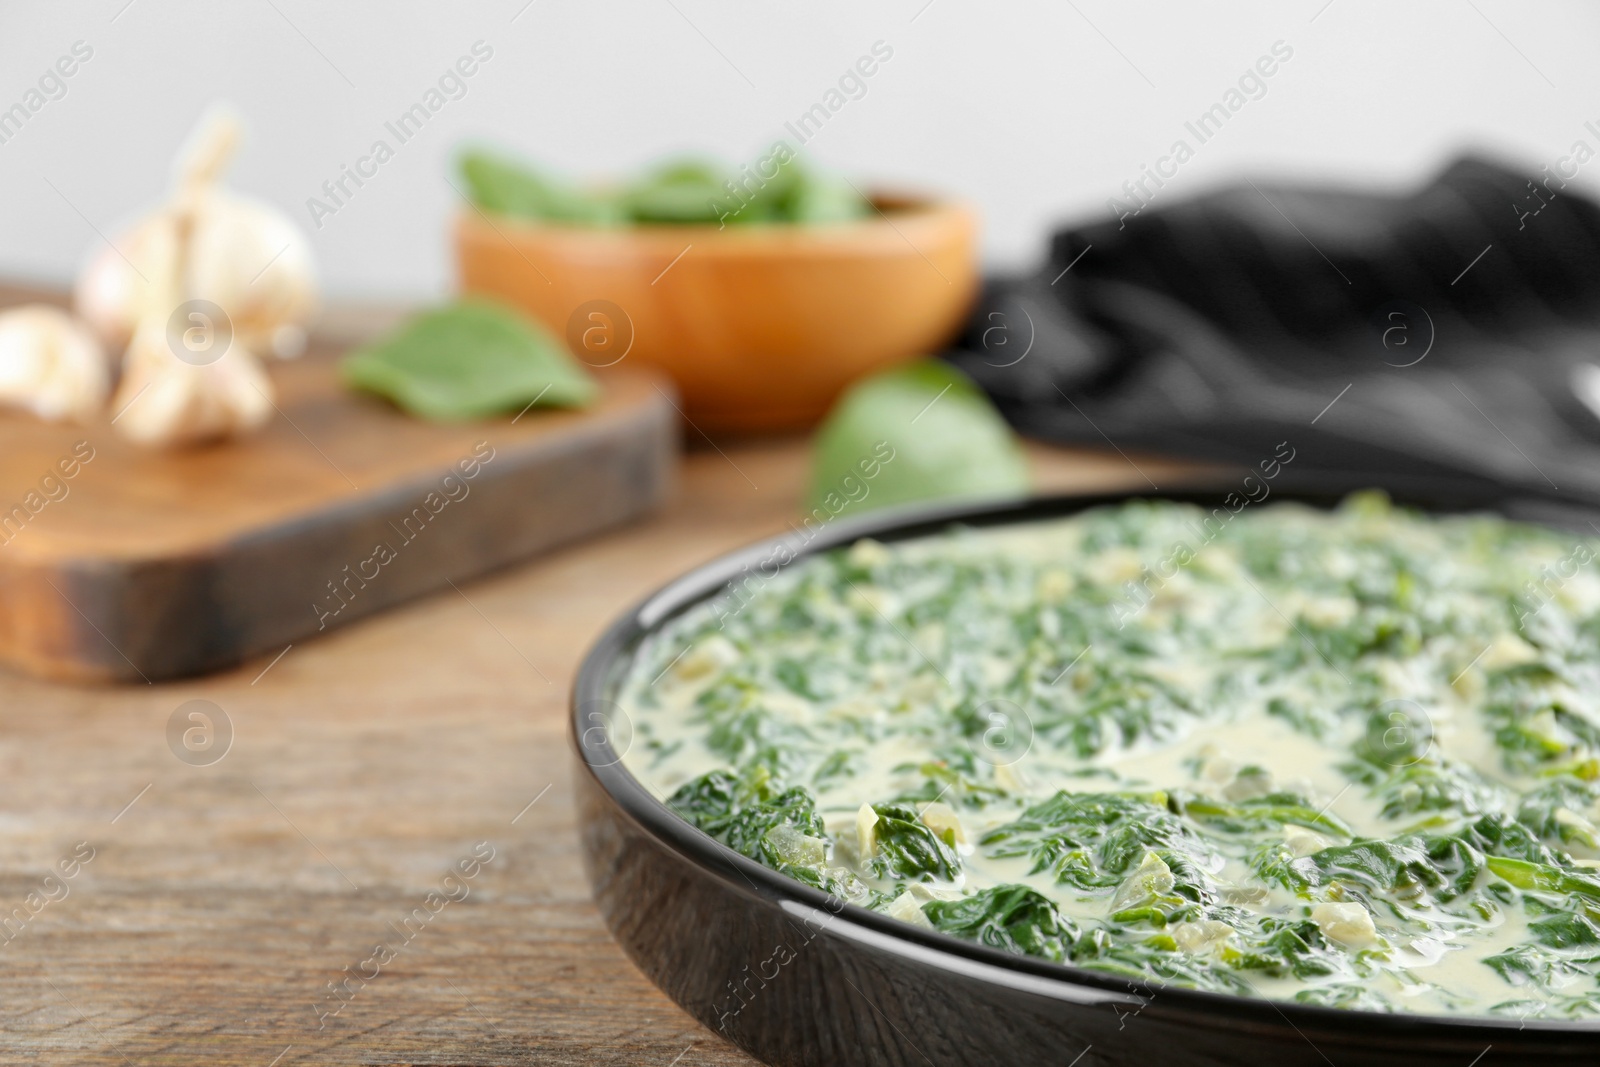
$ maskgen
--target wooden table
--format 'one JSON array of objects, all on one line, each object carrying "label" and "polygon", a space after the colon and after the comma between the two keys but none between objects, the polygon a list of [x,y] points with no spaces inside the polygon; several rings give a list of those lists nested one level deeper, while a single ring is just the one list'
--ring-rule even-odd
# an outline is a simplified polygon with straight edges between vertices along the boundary
[{"label": "wooden table", "polygon": [[[376,618],[226,674],[178,684],[90,690],[0,675],[0,920],[0,1039],[0,1062],[112,1064],[333,1063],[710,1065],[752,1062],[678,1009],[636,972],[611,939],[590,902],[577,851],[564,707],[574,670],[591,639],[611,617],[654,586],[719,552],[780,529],[797,516],[806,460],[803,444],[780,442],[689,452],[675,500],[653,519]],[[1113,488],[1182,479],[1184,467],[1119,455],[1033,449],[1043,488]],[[169,745],[169,721],[188,700],[208,700],[223,710],[235,733],[227,755],[205,767],[182,762]],[[494,855],[469,879],[443,880],[474,852]]]}]

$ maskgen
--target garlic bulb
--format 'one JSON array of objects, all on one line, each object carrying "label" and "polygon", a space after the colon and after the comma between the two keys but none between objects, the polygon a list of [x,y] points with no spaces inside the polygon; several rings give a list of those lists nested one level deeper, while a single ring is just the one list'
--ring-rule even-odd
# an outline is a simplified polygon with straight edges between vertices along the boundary
[{"label": "garlic bulb", "polygon": [[[223,436],[257,426],[272,409],[273,388],[257,362],[257,352],[292,357],[304,347],[305,327],[316,306],[310,241],[279,209],[223,189],[218,183],[237,146],[241,125],[231,110],[212,109],[178,155],[173,189],[165,205],[130,228],[92,261],[80,277],[76,293],[78,310],[110,346],[127,346],[123,382],[117,396],[115,426],[136,441],[156,445],[182,444]],[[207,334],[203,350],[194,349],[187,338],[197,330]]]},{"label": "garlic bulb", "polygon": [[[197,202],[186,250],[186,298],[208,300],[227,311],[235,336],[253,350],[287,358],[299,355],[305,344],[305,328],[316,307],[311,248],[305,234],[272,205],[223,190],[211,190]],[[105,247],[79,276],[75,297],[77,310],[112,348],[119,349],[131,340],[148,287],[147,278],[172,271],[180,253],[173,217],[164,211],[139,222],[116,238],[116,248]]]},{"label": "garlic bulb", "polygon": [[109,390],[110,374],[105,353],[94,335],[61,309],[46,305],[27,305],[0,312],[0,404],[23,408],[46,420],[74,419],[85,422],[103,407]]},{"label": "garlic bulb", "polygon": [[79,275],[74,295],[74,306],[80,317],[92,327],[110,351],[120,353],[131,339],[151,278],[171,276],[175,271],[178,255],[177,234],[164,216],[159,215],[145,220],[118,236],[114,246],[101,249]]},{"label": "garlic bulb", "polygon": [[194,444],[252,430],[266,422],[273,411],[272,386],[256,357],[235,339],[220,356],[206,363],[194,364],[175,356],[167,323],[150,316],[140,325],[128,347],[122,381],[115,404],[115,425],[124,435],[140,444],[159,446]]},{"label": "garlic bulb", "polygon": [[220,190],[212,192],[198,211],[189,246],[189,297],[208,300],[227,310],[236,337],[252,350],[288,358],[300,354],[305,340],[305,325],[316,307],[310,241],[281,211],[265,203]]}]

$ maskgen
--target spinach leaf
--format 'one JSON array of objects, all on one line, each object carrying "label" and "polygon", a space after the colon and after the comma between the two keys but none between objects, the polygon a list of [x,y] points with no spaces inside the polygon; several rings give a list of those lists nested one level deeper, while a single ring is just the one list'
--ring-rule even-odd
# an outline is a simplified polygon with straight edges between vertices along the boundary
[{"label": "spinach leaf", "polygon": [[1405,767],[1417,763],[1429,753],[1433,744],[1432,726],[1425,710],[1409,701],[1387,701],[1369,710],[1364,734],[1353,746],[1354,754],[1375,767]]},{"label": "spinach leaf", "polygon": [[837,780],[847,780],[853,778],[862,771],[865,756],[862,752],[838,748],[822,759],[811,773],[811,780],[819,787],[825,787]]},{"label": "spinach leaf", "polygon": [[1275,697],[1267,702],[1267,714],[1286,721],[1297,730],[1319,740],[1328,736],[1338,727],[1340,720],[1338,714],[1322,702],[1292,702],[1282,697]]},{"label": "spinach leaf", "polygon": [[1393,1004],[1381,994],[1365,985],[1357,983],[1330,983],[1301,990],[1294,995],[1294,1000],[1299,1003],[1354,1010],[1362,1010],[1389,1013],[1395,1010]]},{"label": "spinach leaf", "polygon": [[811,794],[802,786],[779,791],[765,771],[738,779],[725,771],[713,771],[684,785],[666,801],[692,824],[739,852],[773,867],[783,861],[767,839],[768,832],[778,825],[787,825],[810,837],[826,840],[826,831]]},{"label": "spinach leaf", "polygon": [[878,877],[914,880],[925,880],[930,877],[952,882],[961,872],[961,860],[954,846],[953,831],[942,837],[921,821],[914,809],[900,805],[882,804],[871,807],[879,818],[873,828],[875,846],[868,866]]},{"label": "spinach leaf", "polygon": [[[970,749],[950,753],[950,758],[939,762],[929,761],[914,766],[925,778],[919,787],[902,793],[894,799],[898,803],[927,804],[942,800],[953,805],[980,808],[1005,793],[999,786],[977,779],[975,761]],[[908,765],[900,769],[914,769]]]},{"label": "spinach leaf", "polygon": [[1063,962],[1071,958],[1072,944],[1081,935],[1078,927],[1060,913],[1051,901],[1033,889],[1020,885],[1011,884],[993,887],[954,901],[931,901],[923,905],[923,913],[937,930],[1003,950]]},{"label": "spinach leaf", "polygon": [[1562,949],[1584,946],[1600,946],[1600,924],[1596,920],[1598,915],[1587,910],[1569,912],[1555,912],[1532,920],[1528,927],[1538,942],[1551,948]]},{"label": "spinach leaf", "polygon": [[1058,882],[1089,892],[1118,886],[1153,853],[1171,873],[1170,892],[1193,903],[1211,899],[1210,880],[1196,860],[1210,861],[1210,848],[1176,815],[1167,809],[1165,794],[1061,793],[1024,811],[1017,819],[986,834],[979,843],[998,857],[1027,856],[1034,860],[1033,872],[1051,871]]},{"label": "spinach leaf", "polygon": [[1469,767],[1424,760],[1383,773],[1368,766],[1346,768],[1358,779],[1372,786],[1372,794],[1382,803],[1381,816],[1391,820],[1424,813],[1443,813],[1464,817],[1474,817],[1504,808],[1508,802],[1506,791]]},{"label": "spinach leaf", "polygon": [[1295,793],[1277,792],[1270,794],[1233,803],[1190,794],[1174,794],[1171,803],[1176,811],[1210,830],[1241,835],[1278,831],[1285,825],[1297,825],[1349,840],[1357,835],[1337,816],[1313,808],[1305,797]]},{"label": "spinach leaf", "polygon": [[737,777],[721,770],[707,773],[683,785],[668,798],[667,804],[693,825],[714,836],[724,821],[730,819],[740,806],[740,798],[745,788]]},{"label": "spinach leaf", "polygon": [[1031,481],[1026,459],[1014,434],[984,394],[959,369],[939,360],[925,360],[872,376],[853,385],[836,404],[817,433],[807,507],[835,514],[936,499],[974,499],[1019,496],[1028,491]]},{"label": "spinach leaf", "polygon": [[1588,978],[1592,981],[1596,965],[1600,963],[1600,955],[1571,956],[1556,952],[1540,945],[1524,945],[1484,959],[1485,963],[1514,987],[1534,987],[1547,992],[1559,992],[1580,978]]},{"label": "spinach leaf", "polygon": [[1539,999],[1527,998],[1498,1003],[1487,1009],[1491,1014],[1514,1017],[1520,1021],[1537,1018],[1593,1019],[1600,1014],[1600,991],[1591,991],[1586,993],[1547,993]]},{"label": "spinach leaf", "polygon": [[1551,865],[1561,858],[1537,841],[1525,827],[1501,815],[1487,815],[1450,833],[1408,834],[1392,839],[1364,839],[1321,850],[1304,857],[1293,857],[1283,845],[1269,845],[1258,852],[1252,863],[1265,881],[1285,886],[1306,897],[1327,898],[1330,894],[1351,894],[1368,901],[1378,898],[1424,906],[1432,901],[1449,902],[1473,892],[1486,869],[1523,888],[1569,873]]},{"label": "spinach leaf", "polygon": [[1593,809],[1600,800],[1600,783],[1563,775],[1541,787],[1524,794],[1517,810],[1517,820],[1545,842],[1569,847],[1576,846],[1591,852],[1600,851],[1600,844],[1593,827],[1586,819],[1575,818],[1573,814]]},{"label": "spinach leaf", "polygon": [[768,223],[826,223],[856,219],[871,214],[874,208],[849,182],[808,172],[792,151],[775,149],[753,168],[731,169],[709,160],[690,158],[672,160],[620,185],[584,190],[521,161],[483,148],[464,152],[459,164],[469,200],[485,212],[521,219],[601,226],[630,223],[664,225],[744,225]]},{"label": "spinach leaf", "polygon": [[[1445,872],[1436,866],[1423,839],[1414,837],[1393,840],[1365,839],[1324,849],[1304,857],[1293,857],[1285,845],[1270,845],[1258,852],[1253,862],[1262,879],[1282,885],[1310,898],[1315,891],[1337,886],[1366,898],[1395,896],[1414,899],[1449,886]],[[1470,869],[1473,877],[1483,864],[1481,855],[1474,857],[1470,851],[1460,858],[1477,864]]]},{"label": "spinach leaf", "polygon": [[729,671],[701,692],[695,700],[695,719],[704,725],[706,747],[730,765],[748,769],[759,765],[778,778],[790,778],[806,765],[808,752],[813,748],[811,735],[805,727],[770,712],[766,706],[762,684],[751,678]]},{"label": "spinach leaf", "polygon": [[1054,705],[1041,707],[1034,727],[1057,744],[1068,746],[1085,759],[1109,748],[1175,736],[1201,712],[1194,700],[1176,687],[1137,667],[1087,664],[1079,692],[1055,695]]},{"label": "spinach leaf", "polygon": [[1578,673],[1549,654],[1540,659],[1491,671],[1487,676],[1488,687],[1483,713],[1495,727],[1495,738],[1504,753],[1508,766],[1517,771],[1537,773],[1560,761],[1589,756],[1600,747],[1600,713],[1587,691],[1594,687],[1582,683]]},{"label": "spinach leaf", "polygon": [[471,202],[486,212],[518,218],[597,224],[620,220],[618,212],[602,199],[586,195],[560,181],[539,173],[527,164],[490,151],[478,149],[465,152],[460,159],[459,167]]},{"label": "spinach leaf", "polygon": [[1457,835],[1470,842],[1473,847],[1491,857],[1513,858],[1544,865],[1563,866],[1570,864],[1570,857],[1545,845],[1525,824],[1502,815],[1486,815],[1458,830]]},{"label": "spinach leaf", "polygon": [[720,205],[728,196],[721,184],[725,177],[714,164],[704,160],[686,159],[666,164],[626,186],[619,195],[620,207],[628,219],[641,223],[713,223],[727,210]]},{"label": "spinach leaf", "polygon": [[1237,968],[1262,972],[1274,977],[1317,978],[1339,973],[1343,968],[1342,962],[1316,922],[1309,919],[1289,919],[1267,916],[1258,920],[1259,933],[1244,945],[1232,962]]},{"label": "spinach leaf", "polygon": [[1574,895],[1600,902],[1600,875],[1585,873],[1544,863],[1501,857],[1490,857],[1486,863],[1490,871],[1512,885],[1525,890]]},{"label": "spinach leaf", "polygon": [[586,407],[598,397],[598,386],[544,327],[499,304],[479,299],[468,299],[418,316],[392,335],[348,355],[339,368],[347,385],[386,397],[409,412],[435,421],[462,421],[513,411],[531,404],[559,407]]},{"label": "spinach leaf", "polygon": [[770,868],[846,900],[858,899],[866,895],[865,887],[845,868],[826,865],[831,842],[810,791],[801,786],[780,790],[762,767],[741,778],[724,771],[712,771],[683,785],[666,803],[693,825],[735,851]]}]

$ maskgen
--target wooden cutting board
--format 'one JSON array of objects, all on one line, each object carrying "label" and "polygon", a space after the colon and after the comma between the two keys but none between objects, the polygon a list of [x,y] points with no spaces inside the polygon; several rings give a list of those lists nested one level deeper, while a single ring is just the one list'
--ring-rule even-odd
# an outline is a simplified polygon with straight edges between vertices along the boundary
[{"label": "wooden cutting board", "polygon": [[519,416],[465,425],[435,425],[405,416],[384,402],[347,392],[336,380],[334,353],[314,351],[300,360],[272,365],[279,412],[263,430],[243,439],[185,452],[150,452],[122,440],[106,417],[92,426],[46,424],[25,415],[0,414],[0,661],[41,676],[91,681],[146,682],[216,670],[306,640],[372,612],[442,588],[638,515],[663,501],[676,465],[678,432],[670,385],[646,372],[607,374],[602,402],[582,413],[532,409]]}]

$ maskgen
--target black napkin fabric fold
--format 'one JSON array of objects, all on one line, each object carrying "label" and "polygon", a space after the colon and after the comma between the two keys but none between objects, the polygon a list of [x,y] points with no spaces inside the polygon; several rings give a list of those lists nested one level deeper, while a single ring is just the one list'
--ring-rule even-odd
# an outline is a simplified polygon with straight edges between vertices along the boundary
[{"label": "black napkin fabric fold", "polygon": [[1028,276],[990,280],[951,359],[975,378],[1020,432],[1043,439],[1213,459],[1254,466],[1288,441],[1298,469],[1373,481],[1447,479],[1600,504],[1600,208],[1549,168],[1535,176],[1479,158],[1463,158],[1411,195],[1394,196],[1248,181],[1183,203],[1064,229],[1055,236],[1044,268]]}]

